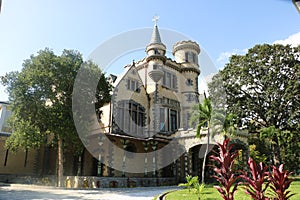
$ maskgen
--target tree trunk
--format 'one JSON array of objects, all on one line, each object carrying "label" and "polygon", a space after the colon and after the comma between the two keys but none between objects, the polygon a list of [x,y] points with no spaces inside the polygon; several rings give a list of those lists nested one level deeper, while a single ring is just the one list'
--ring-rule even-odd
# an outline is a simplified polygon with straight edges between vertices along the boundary
[{"label": "tree trunk", "polygon": [[208,128],[207,137],[207,143],[205,153],[203,158],[202,171],[202,178],[201,183],[204,184],[205,184],[205,174],[206,158],[208,153],[209,143],[210,132],[210,128]]},{"label": "tree trunk", "polygon": [[57,185],[58,187],[62,187],[64,186],[63,181],[63,158],[64,160],[63,153],[63,141],[61,137],[59,137],[58,140],[58,164],[57,181]]}]

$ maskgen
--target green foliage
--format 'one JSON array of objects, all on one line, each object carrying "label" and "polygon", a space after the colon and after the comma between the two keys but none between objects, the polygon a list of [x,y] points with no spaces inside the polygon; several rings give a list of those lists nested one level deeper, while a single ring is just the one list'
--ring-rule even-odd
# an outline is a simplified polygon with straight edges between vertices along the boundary
[{"label": "green foliage", "polygon": [[[210,97],[220,105],[227,113],[231,113],[237,116],[237,125],[247,127],[249,131],[261,138],[264,148],[257,148],[261,154],[269,155],[273,155],[272,160],[274,164],[284,162],[287,168],[296,171],[299,169],[300,162],[299,158],[300,152],[299,147],[299,143],[295,142],[289,143],[290,140],[299,141],[295,139],[300,137],[299,120],[300,109],[299,92],[300,84],[299,80],[300,74],[300,47],[294,47],[277,44],[272,45],[266,44],[261,45],[257,45],[252,48],[244,55],[233,55],[222,71],[213,77],[212,82],[208,85]],[[260,137],[260,130],[267,128],[272,137]],[[274,134],[270,133],[271,129],[275,130]]]},{"label": "green foliage", "polygon": [[179,186],[181,186],[186,187],[189,191],[190,192],[191,190],[198,181],[198,176],[194,176],[194,177],[190,175],[187,175],[186,178],[186,183],[180,183]]},{"label": "green foliage", "polygon": [[[187,189],[181,189],[183,190],[179,190],[172,192],[168,193],[166,197],[166,200],[183,200],[181,199],[188,200],[195,200],[197,199],[197,195],[193,193],[189,193]],[[210,200],[222,200],[222,198],[218,192],[213,186],[214,185],[205,185],[203,192],[205,196],[204,200],[205,199]],[[297,180],[292,182],[290,188],[289,186],[289,190],[296,194],[289,199],[291,200],[299,200],[300,198],[300,180]],[[252,199],[249,195],[244,192],[244,190],[243,186],[239,186],[237,191],[235,195],[235,199],[240,200],[250,200]],[[267,188],[270,189],[270,188],[271,187]]]},{"label": "green foliage", "polygon": [[201,104],[195,105],[193,114],[191,118],[190,123],[191,125],[195,123],[197,124],[196,136],[199,137],[200,137],[200,132],[202,128],[210,128],[210,124],[212,116],[212,106],[211,102],[209,98],[205,98]]},{"label": "green foliage", "polygon": [[194,111],[192,115],[190,123],[192,124],[197,122],[196,137],[200,137],[200,133],[201,129],[206,128],[207,132],[206,138],[207,136],[207,142],[205,151],[203,159],[202,168],[202,179],[201,181],[204,185],[205,181],[205,173],[206,157],[207,157],[210,140],[211,125],[213,110],[211,100],[205,96],[205,98],[202,103],[195,106]]},{"label": "green foliage", "polygon": [[263,44],[265,45],[258,45],[248,50],[247,55],[233,55],[230,59],[230,61],[221,72],[227,97],[228,110],[233,113],[239,116],[248,125],[250,121],[254,121],[257,127],[265,127],[274,126],[283,130],[294,130],[299,122],[299,93],[297,89],[299,85],[298,77],[300,76],[300,61],[299,59],[300,47],[293,48],[289,46]]},{"label": "green foliage", "polygon": [[198,176],[194,176],[188,175],[186,177],[186,181],[188,182],[184,183],[180,183],[179,186],[182,186],[187,188],[190,194],[191,190],[191,189],[197,194],[198,200],[202,199],[204,197],[203,193],[205,186],[206,185],[202,183],[202,184],[199,183]]},{"label": "green foliage", "polygon": [[262,162],[263,164],[267,159],[266,155],[259,153],[261,152],[256,149],[256,145],[254,144],[251,145],[249,145],[250,157],[253,158],[254,161],[258,163]]},{"label": "green foliage", "polygon": [[97,76],[102,77],[102,85],[97,88],[97,92],[94,96],[94,101],[96,98],[96,110],[105,103],[109,101],[110,97],[109,93],[110,87],[100,69],[94,64],[90,62],[84,62],[80,53],[73,50],[64,50],[60,56],[55,55],[51,49],[40,50],[37,55],[33,55],[28,59],[24,61],[22,70],[19,72],[11,72],[1,77],[1,81],[8,91],[9,96],[10,106],[12,113],[10,124],[13,130],[11,137],[9,137],[6,144],[9,149],[17,149],[21,148],[25,149],[30,147],[37,148],[48,141],[50,143],[56,144],[59,137],[64,141],[64,145],[70,147],[78,153],[82,151],[83,147],[78,135],[73,121],[72,102],[73,85],[78,71],[82,65],[91,70]]}]

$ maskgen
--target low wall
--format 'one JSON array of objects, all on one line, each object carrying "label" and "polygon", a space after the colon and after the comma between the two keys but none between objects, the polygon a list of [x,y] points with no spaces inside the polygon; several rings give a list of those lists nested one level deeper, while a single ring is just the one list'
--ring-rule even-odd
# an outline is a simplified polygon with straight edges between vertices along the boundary
[{"label": "low wall", "polygon": [[[109,188],[107,187],[115,188],[122,187],[120,188],[129,187],[141,187],[158,186],[162,186],[177,185],[176,179],[172,177],[164,178],[150,178],[118,177],[106,177],[84,176],[64,176],[64,186],[67,188]],[[7,183],[33,184],[37,185],[56,186],[57,180],[57,176],[50,176],[42,177],[15,175],[0,175],[0,182]]]},{"label": "low wall", "polygon": [[105,188],[109,187],[113,188],[122,187],[142,187],[157,186],[161,186],[176,185],[176,179],[171,177],[169,178],[141,178],[119,177],[99,177],[85,176],[87,177],[81,176],[67,176],[65,179],[65,186],[68,188],[96,188],[105,187]]},{"label": "low wall", "polygon": [[3,174],[5,175],[0,175],[0,182],[7,183],[14,183],[27,184],[31,184],[49,186],[56,186],[56,176],[49,176],[41,177],[35,176],[21,175]]}]

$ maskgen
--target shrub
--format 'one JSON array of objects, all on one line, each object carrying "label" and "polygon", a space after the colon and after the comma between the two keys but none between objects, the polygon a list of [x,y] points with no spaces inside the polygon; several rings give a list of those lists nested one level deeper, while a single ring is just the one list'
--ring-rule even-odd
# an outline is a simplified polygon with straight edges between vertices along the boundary
[{"label": "shrub", "polygon": [[291,194],[289,190],[288,192],[288,189],[293,180],[288,177],[293,173],[287,170],[283,170],[284,166],[282,163],[279,167],[273,166],[272,167],[272,173],[267,173],[269,174],[269,178],[268,179],[271,184],[271,186],[270,187],[275,197],[274,199],[277,200],[287,200],[292,196],[296,194]]},{"label": "shrub", "polygon": [[268,166],[263,166],[262,162],[261,161],[258,165],[250,156],[248,160],[248,164],[250,171],[250,178],[246,172],[244,172],[241,176],[245,181],[244,185],[246,186],[246,193],[250,195],[254,200],[265,200],[269,199],[265,196],[265,192],[269,185],[269,182],[267,182],[268,178],[268,174],[267,169],[268,171]]},{"label": "shrub", "polygon": [[190,193],[191,188],[195,187],[194,186],[198,181],[198,176],[196,176],[192,177],[191,175],[187,175],[186,177],[186,181],[188,182],[184,183],[180,183],[179,186],[183,186],[187,188],[189,191]]},{"label": "shrub", "polygon": [[213,171],[217,174],[213,176],[219,182],[221,186],[215,186],[215,187],[219,192],[223,198],[225,200],[232,200],[234,199],[234,195],[237,190],[238,185],[237,180],[241,177],[236,172],[233,167],[235,158],[239,155],[237,151],[233,152],[231,152],[233,145],[234,144],[229,144],[230,140],[229,139],[225,139],[221,145],[221,143],[217,143],[217,144],[219,148],[219,155],[217,156],[210,156],[210,159],[216,162],[218,164],[214,166],[213,167]]}]

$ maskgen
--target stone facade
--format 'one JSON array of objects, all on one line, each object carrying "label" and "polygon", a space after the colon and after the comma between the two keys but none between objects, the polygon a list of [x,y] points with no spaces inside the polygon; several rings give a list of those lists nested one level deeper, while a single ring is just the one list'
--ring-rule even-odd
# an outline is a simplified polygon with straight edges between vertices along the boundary
[{"label": "stone facade", "polygon": [[[195,138],[196,131],[189,123],[194,105],[199,104],[198,79],[201,71],[198,62],[198,56],[200,52],[200,46],[195,41],[180,41],[174,44],[172,51],[174,59],[166,57],[166,47],[161,40],[157,25],[155,24],[150,42],[146,47],[146,57],[125,67],[123,74],[111,76],[111,82],[114,88],[111,102],[103,107],[101,120],[95,119],[92,130],[88,136],[94,149],[87,148],[81,156],[74,156],[65,151],[64,171],[66,187],[85,188],[110,187],[124,187],[170,185],[185,181],[185,176],[189,174],[200,176],[202,164],[201,152],[206,145],[207,137],[207,131],[202,129],[200,138]],[[24,152],[18,152],[13,156],[9,150],[4,148],[4,142],[10,135],[9,131],[0,133],[0,180],[20,182],[26,180],[32,183],[46,183],[51,185],[55,184],[56,164],[56,149],[44,147],[38,150],[29,149]],[[2,101],[1,107],[2,111],[0,123],[1,130],[8,130],[5,121],[9,113],[3,114],[8,104]],[[223,140],[223,136],[216,135],[210,139],[211,143],[210,148]],[[170,145],[174,145],[167,154],[154,152]],[[163,163],[179,152],[180,156],[173,160],[165,167]],[[108,138],[109,143],[102,142],[104,137]]]}]

